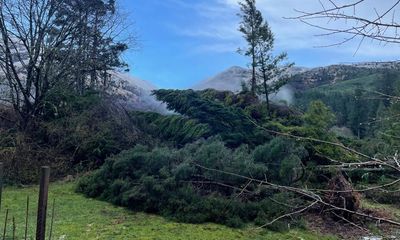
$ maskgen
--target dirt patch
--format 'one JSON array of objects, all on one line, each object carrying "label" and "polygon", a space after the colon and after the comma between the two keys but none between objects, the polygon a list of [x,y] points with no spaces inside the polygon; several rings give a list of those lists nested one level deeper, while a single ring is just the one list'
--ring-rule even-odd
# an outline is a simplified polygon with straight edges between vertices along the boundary
[{"label": "dirt patch", "polygon": [[363,236],[368,236],[369,232],[356,227],[343,220],[334,220],[330,217],[323,215],[315,213],[309,213],[304,217],[307,223],[307,227],[311,230],[315,232],[319,233],[323,235],[333,235],[338,237],[342,239],[348,239],[350,240],[355,239],[359,239]]},{"label": "dirt patch", "polygon": [[[357,216],[352,216],[352,220],[333,218],[328,214],[313,212],[309,212],[304,217],[307,223],[307,227],[313,231],[325,235],[333,235],[339,237],[340,239],[359,240],[364,238],[362,237],[373,236],[380,236],[384,239],[400,239],[400,234],[399,227],[391,224],[379,222]],[[389,219],[396,219],[390,211],[380,208],[374,209],[359,209],[359,212],[375,217]]]}]

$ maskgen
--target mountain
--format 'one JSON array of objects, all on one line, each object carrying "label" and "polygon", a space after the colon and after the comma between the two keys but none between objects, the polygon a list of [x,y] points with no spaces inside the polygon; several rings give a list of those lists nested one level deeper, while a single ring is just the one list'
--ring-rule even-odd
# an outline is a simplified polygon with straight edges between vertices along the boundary
[{"label": "mountain", "polygon": [[132,76],[126,73],[112,72],[111,74],[113,82],[115,86],[111,89],[110,93],[116,97],[118,102],[126,108],[130,110],[151,111],[162,113],[167,112],[166,108],[164,104],[156,100],[155,97],[151,95],[151,91],[158,88],[149,82]]},{"label": "mountain", "polygon": [[[227,90],[235,92],[240,91],[242,82],[248,82],[251,77],[252,73],[251,69],[241,67],[237,66],[234,66],[212,77],[202,81],[192,87],[195,90],[203,90],[208,88],[212,88],[218,90]],[[293,67],[288,70],[289,75],[293,75],[296,74],[301,73],[308,70],[307,68],[299,67]]]},{"label": "mountain", "polygon": [[203,90],[208,88],[212,88],[218,90],[227,90],[235,92],[241,90],[241,83],[248,81],[251,77],[251,70],[237,66],[234,66],[220,73],[197,84],[192,87],[195,90]]},{"label": "mountain", "polygon": [[[239,92],[242,88],[242,82],[248,82],[252,74],[251,70],[243,67],[234,66],[224,71],[193,86],[192,89],[197,90],[203,90],[208,88],[212,88],[220,91],[226,90],[234,92]],[[290,103],[293,101],[293,91],[292,87],[288,85],[281,88],[279,92],[275,94],[271,94],[271,99],[276,102],[283,101]],[[293,67],[288,70],[289,75],[293,75],[301,73],[306,71],[309,69],[302,67]]]},{"label": "mountain", "polygon": [[359,78],[365,78],[372,75],[377,74],[381,74],[386,73],[389,71],[396,71],[400,70],[400,62],[360,62],[362,63],[344,64],[337,64],[324,67],[319,67],[313,68],[303,72],[293,75],[290,84],[293,88],[299,91],[305,90],[318,87],[324,85],[334,85],[343,82]]},{"label": "mountain", "polygon": [[146,81],[130,75],[131,74],[118,72],[113,72],[112,75],[113,79],[119,81],[128,85],[136,86],[137,87],[145,90],[150,91],[157,89],[157,87],[148,81]]},{"label": "mountain", "polygon": [[[366,77],[378,73],[384,73],[390,70],[400,70],[400,62],[394,61],[396,62],[366,62],[347,64],[338,64],[321,67],[312,68],[296,67],[289,69],[289,75],[291,75],[291,80],[287,87],[295,91],[300,91],[324,85],[337,83],[353,79]],[[192,87],[195,90],[201,90],[211,88],[218,90],[227,90],[235,92],[240,91],[242,82],[248,82],[251,77],[251,71],[250,69],[237,66],[234,66],[216,75],[205,80],[201,81]]]},{"label": "mountain", "polygon": [[[315,68],[309,71],[295,75],[290,83],[296,90],[293,103],[298,109],[306,111],[311,101],[321,100],[325,105],[329,107],[336,117],[337,130],[340,132],[346,127],[353,135],[361,138],[374,135],[377,128],[382,121],[370,121],[373,119],[382,119],[381,115],[390,104],[390,98],[385,98],[376,93],[378,92],[390,96],[397,95],[396,88],[400,82],[400,65],[396,62],[388,63],[368,63],[346,64],[334,65],[325,67]],[[349,138],[349,134],[345,134]]]}]

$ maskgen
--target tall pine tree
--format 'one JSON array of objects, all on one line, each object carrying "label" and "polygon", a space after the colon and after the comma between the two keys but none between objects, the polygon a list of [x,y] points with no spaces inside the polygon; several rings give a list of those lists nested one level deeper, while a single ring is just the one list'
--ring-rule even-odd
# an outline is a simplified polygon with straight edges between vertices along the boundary
[{"label": "tall pine tree", "polygon": [[287,83],[287,78],[282,77],[283,73],[293,64],[289,64],[283,67],[278,66],[287,58],[286,53],[282,53],[276,56],[272,54],[275,38],[267,22],[263,20],[262,13],[256,8],[256,0],[245,0],[244,2],[240,2],[241,13],[239,15],[242,20],[239,27],[239,30],[247,42],[248,46],[245,50],[239,50],[239,52],[251,58],[252,76],[250,81],[251,93],[255,96],[258,92],[258,79],[262,79],[261,93],[265,94],[267,111],[270,116],[270,107],[269,94],[277,92],[281,87]]},{"label": "tall pine tree", "polygon": [[287,58],[287,53],[282,53],[276,56],[272,54],[275,39],[273,34],[266,20],[260,27],[258,31],[258,40],[256,46],[256,55],[257,71],[260,76],[262,80],[261,93],[265,94],[267,110],[268,115],[270,116],[270,104],[269,95],[276,92],[283,86],[287,83],[288,79],[284,74],[293,64],[288,64],[284,66],[280,66],[281,62]]},{"label": "tall pine tree", "polygon": [[248,45],[246,49],[239,49],[239,52],[251,58],[252,77],[250,81],[251,93],[256,96],[257,82],[256,70],[257,66],[256,53],[256,48],[258,43],[259,35],[259,29],[261,28],[263,21],[262,14],[256,7],[256,0],[245,0],[244,2],[240,2],[240,8],[241,12],[239,15],[241,18],[241,22],[239,27],[239,31],[243,34],[243,36],[247,42]]}]

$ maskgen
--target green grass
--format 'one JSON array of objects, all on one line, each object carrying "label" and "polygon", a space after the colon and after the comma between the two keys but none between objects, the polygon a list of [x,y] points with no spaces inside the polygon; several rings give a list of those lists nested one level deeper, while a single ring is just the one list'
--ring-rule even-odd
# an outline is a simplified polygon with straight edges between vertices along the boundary
[{"label": "green grass", "polygon": [[382,74],[373,74],[371,75],[362,77],[344,81],[341,81],[334,84],[327,84],[319,86],[315,88],[311,89],[311,91],[319,91],[324,92],[328,91],[353,93],[356,89],[361,88],[367,90],[374,90],[375,83],[382,78]]},{"label": "green grass", "polygon": [[[200,225],[177,223],[158,216],[142,213],[135,213],[120,207],[116,207],[108,203],[86,198],[74,192],[74,184],[69,183],[67,184],[55,183],[50,186],[49,203],[49,217],[51,212],[52,199],[56,198],[56,211],[53,236],[53,240],[88,239],[144,239],[148,240],[165,239],[215,240],[220,239],[246,239],[257,240],[266,239],[270,240],[281,239],[299,240],[336,239],[332,237],[323,237],[313,233],[302,230],[295,230],[285,233],[279,233],[263,230],[258,230],[252,227],[248,227],[243,229],[234,229],[215,224],[202,224]],[[17,239],[23,239],[23,234],[25,214],[26,198],[29,195],[31,199],[30,204],[30,225],[29,235],[33,240],[35,225],[35,212],[37,205],[37,198],[38,192],[37,187],[30,187],[26,188],[6,188],[3,195],[3,203],[2,210],[0,215],[1,225],[4,225],[4,215],[5,209],[10,209],[8,227],[8,235],[11,236],[12,230],[11,218],[15,217],[16,221],[17,235]]]}]

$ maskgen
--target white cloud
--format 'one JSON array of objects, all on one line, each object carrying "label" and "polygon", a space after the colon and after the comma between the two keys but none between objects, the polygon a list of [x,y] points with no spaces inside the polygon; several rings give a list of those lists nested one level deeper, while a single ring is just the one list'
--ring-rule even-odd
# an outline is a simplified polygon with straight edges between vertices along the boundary
[{"label": "white cloud", "polygon": [[[239,46],[244,44],[240,34],[237,30],[239,20],[236,15],[239,9],[238,4],[238,0],[216,0],[200,1],[195,3],[181,0],[169,0],[171,1],[178,2],[184,7],[189,8],[198,15],[199,21],[193,26],[188,27],[184,22],[171,28],[178,33],[188,37],[201,38],[214,41],[214,44],[203,44],[199,43],[195,48],[197,52],[203,51],[221,53],[219,52],[235,51]],[[303,50],[312,49],[318,46],[324,46],[339,42],[346,37],[342,35],[328,36],[315,36],[324,33],[322,30],[309,26],[297,20],[286,19],[299,15],[295,10],[310,12],[321,10],[321,6],[318,0],[258,0],[257,4],[259,8],[263,13],[264,17],[269,23],[276,37],[276,48],[280,51]],[[395,45],[387,46],[379,46],[378,42],[364,41],[358,51],[359,38],[338,48],[332,48],[331,51],[352,56],[357,50],[357,54],[362,57],[381,57],[386,59],[392,57],[397,57],[400,50],[400,46]],[[369,17],[376,12],[381,13],[395,0],[381,1],[378,7],[375,0],[366,0],[365,4],[356,9],[356,14],[362,16]],[[337,22],[329,22],[319,19],[318,25],[323,25],[327,24],[332,27],[342,28],[355,23]],[[328,6],[330,4],[329,0],[321,0]]]}]

